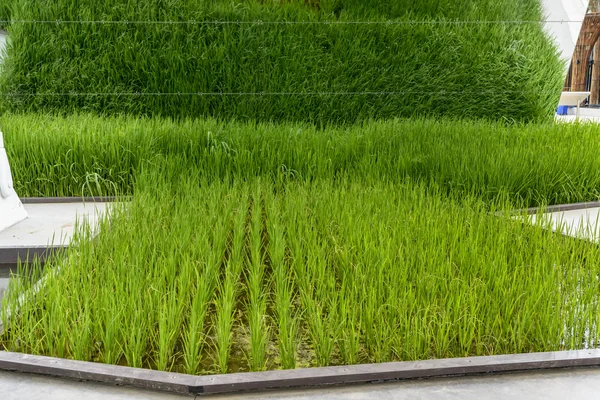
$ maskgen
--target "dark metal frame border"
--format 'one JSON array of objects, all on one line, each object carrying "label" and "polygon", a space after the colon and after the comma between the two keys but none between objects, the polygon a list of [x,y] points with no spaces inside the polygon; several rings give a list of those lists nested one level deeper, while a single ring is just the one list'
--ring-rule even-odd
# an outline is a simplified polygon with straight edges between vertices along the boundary
[{"label": "dark metal frame border", "polygon": [[445,377],[567,368],[592,367],[600,367],[600,349],[588,350],[473,357],[461,358],[327,367],[259,372],[238,373],[219,375],[198,376],[80,361],[71,360],[9,352],[0,352],[0,370],[39,374],[48,376],[121,385],[186,394],[215,394],[272,389],[281,389],[341,384],[351,384],[441,377]]},{"label": "dark metal frame border", "polygon": [[[547,213],[561,212],[579,210],[584,210],[590,208],[596,208],[600,207],[600,201],[594,201],[592,202],[585,202],[568,204],[558,205],[549,206],[541,208],[539,207],[535,208],[531,208],[524,210],[520,211],[520,213],[533,214],[536,214],[540,212]],[[519,213],[517,210],[516,213]]]}]

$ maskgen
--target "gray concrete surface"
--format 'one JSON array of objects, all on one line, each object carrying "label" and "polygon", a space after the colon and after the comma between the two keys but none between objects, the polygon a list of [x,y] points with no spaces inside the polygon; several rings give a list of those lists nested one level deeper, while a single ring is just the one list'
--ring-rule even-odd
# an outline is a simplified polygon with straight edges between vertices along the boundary
[{"label": "gray concrete surface", "polygon": [[[474,377],[461,377],[376,384],[342,386],[314,389],[243,393],[232,395],[222,395],[206,397],[216,400],[253,400],[264,399],[277,400],[281,399],[302,400],[328,399],[333,400],[364,400],[368,399],[403,400],[413,399],[448,400],[454,399],[467,400],[486,399],[493,400],[516,399],[529,399],[534,400],[549,399],[590,400],[599,398],[600,388],[600,368],[590,369],[540,371],[520,374],[490,375]],[[11,372],[0,372],[0,398],[4,400],[53,399],[69,400],[74,399],[163,399],[170,400],[192,398],[190,397],[98,384],[56,379]]]},{"label": "gray concrete surface", "polygon": [[120,400],[124,399],[141,400],[186,400],[194,397],[175,395],[167,393],[147,391],[133,388],[112,386],[87,382],[81,382],[70,380],[63,380],[13,372],[0,371],[0,400],[26,400],[31,399],[42,400]]},{"label": "gray concrete surface", "polygon": [[540,218],[550,222],[553,230],[564,234],[570,236],[582,239],[586,239],[595,242],[600,241],[600,228],[597,223],[600,221],[600,208],[596,207],[592,207],[584,209],[547,213],[540,216],[536,215],[531,215],[533,224]]},{"label": "gray concrete surface", "polygon": [[384,400],[415,400],[419,399],[438,400],[473,400],[484,399],[493,400],[516,399],[564,399],[577,400],[598,399],[600,391],[600,369],[585,369],[580,370],[537,372],[522,374],[492,375],[477,377],[462,377],[365,385],[359,386],[337,387],[326,389],[282,392],[245,394],[230,396],[214,396],[214,400],[236,400],[281,399],[310,400],[314,399],[347,400],[379,399]]},{"label": "gray concrete surface", "polygon": [[[55,204],[25,204],[29,218],[0,232],[0,252],[6,249],[44,247],[50,245],[68,245],[73,235],[77,223],[87,222],[90,227],[95,227],[98,221],[106,212],[109,203],[57,203]],[[11,269],[0,267],[0,302],[7,287]]]},{"label": "gray concrete surface", "polygon": [[0,268],[0,302],[1,302],[4,295],[5,290],[8,288],[9,279],[12,269],[10,268]]},{"label": "gray concrete surface", "polygon": [[68,245],[75,231],[77,223],[87,222],[91,227],[95,227],[98,221],[105,213],[109,203],[92,203],[61,203],[39,204],[24,204],[25,208],[28,214],[29,218],[10,227],[0,233],[0,250],[4,248],[27,248],[50,245]]}]

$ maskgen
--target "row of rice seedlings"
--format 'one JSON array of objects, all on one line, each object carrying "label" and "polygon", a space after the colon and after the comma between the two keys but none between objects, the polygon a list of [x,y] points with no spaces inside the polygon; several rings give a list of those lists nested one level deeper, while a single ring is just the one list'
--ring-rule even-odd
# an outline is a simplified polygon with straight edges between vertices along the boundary
[{"label": "row of rice seedlings", "polygon": [[267,304],[270,288],[265,276],[266,272],[263,232],[263,219],[262,196],[263,185],[258,181],[252,188],[252,206],[249,230],[249,252],[247,262],[247,275],[246,279],[248,296],[246,306],[250,337],[250,343],[249,366],[251,371],[261,371],[267,368],[267,349],[270,339],[270,329],[267,311]]},{"label": "row of rice seedlings", "polygon": [[[582,348],[598,345],[600,255],[593,244],[556,235],[541,222],[534,225],[494,214],[498,210],[471,196],[450,200],[436,185],[343,179],[288,183],[283,187],[262,178],[234,183],[208,181],[193,169],[181,170],[181,160],[173,159],[157,167],[148,167],[138,182],[138,193],[127,210],[116,211],[111,222],[102,226],[102,235],[92,241],[83,231],[78,245],[46,269],[44,291],[32,295],[28,278],[14,280],[3,305],[3,319],[11,324],[0,340],[6,349],[63,357],[200,374],[204,373],[360,363]],[[236,333],[248,326],[249,339]],[[19,303],[18,298],[26,292],[29,301]],[[50,274],[59,265],[61,274]],[[269,349],[272,339],[277,351]],[[247,349],[245,356],[236,349]]]},{"label": "row of rice seedlings", "polygon": [[[349,332],[339,329],[348,325],[344,312],[355,299],[345,303],[349,289],[347,283],[352,281],[344,281],[338,274],[330,256],[336,249],[327,241],[327,231],[322,229],[335,221],[321,219],[321,210],[316,210],[314,199],[321,196],[320,189],[300,186],[285,202],[283,206],[287,223],[287,234],[286,239],[290,244],[290,254],[300,296],[300,302],[303,310],[302,317],[314,354],[316,365],[325,366],[332,364],[338,345]],[[355,343],[344,342],[345,349],[351,348]],[[333,194],[328,190],[327,196]]]},{"label": "row of rice seedlings", "polygon": [[245,263],[244,258],[246,223],[249,201],[249,191],[247,186],[242,185],[238,196],[233,225],[233,233],[231,239],[231,252],[226,262],[223,274],[218,283],[218,289],[215,301],[215,311],[212,322],[215,338],[215,369],[222,373],[228,373],[233,336],[233,329],[236,318],[237,304],[240,291],[240,281]]},{"label": "row of rice seedlings", "polygon": [[143,168],[161,163],[165,157],[178,157],[186,167],[203,166],[196,173],[209,181],[228,181],[261,177],[283,184],[291,180],[336,179],[343,175],[358,179],[402,181],[407,178],[417,181],[434,182],[447,193],[458,197],[473,194],[487,201],[494,201],[506,195],[515,200],[524,200],[526,206],[590,201],[600,197],[600,171],[598,157],[600,150],[596,129],[592,126],[550,125],[505,125],[486,122],[415,120],[380,121],[347,128],[331,128],[320,130],[306,125],[288,124],[279,125],[199,120],[174,121],[160,118],[101,118],[89,115],[73,116],[67,118],[28,114],[0,116],[0,121],[12,167],[16,188],[21,196],[69,196],[131,194]]},{"label": "row of rice seedlings", "polygon": [[274,312],[274,324],[277,328],[277,343],[281,365],[285,369],[294,369],[296,365],[296,354],[298,345],[299,321],[298,311],[295,307],[296,280],[294,274],[294,269],[289,268],[289,261],[286,252],[288,248],[285,233],[286,229],[282,220],[281,200],[275,197],[272,191],[266,190],[264,194],[267,217],[267,229],[269,241],[269,259],[272,270],[273,290],[272,300]]},{"label": "row of rice seedlings", "polygon": [[215,227],[209,232],[199,232],[198,246],[203,250],[198,259],[200,263],[204,264],[201,272],[196,270],[196,276],[191,279],[196,285],[196,290],[189,301],[190,309],[186,327],[183,331],[183,361],[186,373],[191,374],[197,373],[204,354],[203,350],[207,342],[207,330],[205,326],[208,321],[208,312],[220,277],[219,272],[226,257],[227,243],[231,233],[229,224],[219,223],[218,216],[222,214],[225,221],[231,221],[235,204],[231,196],[223,201],[216,192],[211,192],[212,196],[209,206],[208,215],[213,217],[209,226]]}]

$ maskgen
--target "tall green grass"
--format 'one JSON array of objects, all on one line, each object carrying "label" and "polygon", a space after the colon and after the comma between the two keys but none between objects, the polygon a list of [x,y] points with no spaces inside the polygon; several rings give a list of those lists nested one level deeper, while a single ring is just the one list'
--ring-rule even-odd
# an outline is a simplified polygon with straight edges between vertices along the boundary
[{"label": "tall green grass", "polygon": [[10,21],[12,13],[11,12],[11,5],[10,1],[3,1],[0,5],[0,21],[4,21],[6,22],[0,22],[0,30],[3,30],[7,28],[9,24],[7,21]]},{"label": "tall green grass", "polygon": [[[600,253],[592,243],[556,235],[542,222],[530,225],[493,212],[521,205],[497,200],[492,207],[471,195],[449,200],[437,185],[356,179],[290,181],[283,187],[264,179],[253,178],[230,183],[207,179],[197,167],[182,168],[186,160],[176,156],[145,170],[137,182],[136,195],[128,208],[116,208],[110,221],[104,221],[101,235],[92,241],[84,228],[73,249],[46,267],[44,290],[29,293],[30,279],[14,279],[3,306],[3,318],[12,310],[10,327],[0,340],[7,350],[200,374],[311,366],[584,348],[598,343]],[[18,300],[25,292],[27,301]]]},{"label": "tall green grass", "polygon": [[187,120],[175,122],[170,119],[125,117],[105,118],[82,115],[65,118],[30,114],[1,116],[0,121],[10,158],[16,187],[21,196],[68,196],[133,194],[137,177],[142,169],[172,157],[180,157],[186,167],[199,167],[201,175],[209,181],[228,181],[260,177],[283,184],[290,180],[338,179],[345,176],[369,180],[402,182],[407,178],[428,183],[433,181],[446,193],[455,195],[474,194],[488,202],[506,195],[527,205],[554,204],[596,200],[600,197],[600,146],[597,131],[593,126],[549,125],[505,125],[497,123],[444,120],[396,120],[367,123],[350,127],[319,130],[307,124],[223,123],[212,120]]},{"label": "tall green grass", "polygon": [[[451,115],[514,120],[551,119],[562,85],[562,67],[556,50],[544,34],[541,23],[401,24],[393,22],[413,20],[422,22],[542,20],[538,0],[414,1],[392,1],[322,0],[319,7],[304,6],[304,1],[170,1],[154,0],[142,2],[112,1],[13,1],[13,20],[59,21],[48,23],[15,22],[11,27],[11,47],[0,78],[1,108],[11,110],[116,113],[128,113],[153,116],[234,118],[273,121],[302,121],[325,125],[395,117]],[[197,21],[191,24],[138,24],[133,21]],[[123,21],[117,24],[59,22],[81,20]],[[352,22],[364,20],[386,22],[382,24],[320,23],[325,21]],[[256,21],[256,23],[209,24],[214,21]],[[271,24],[275,21],[312,22],[299,24]]]}]

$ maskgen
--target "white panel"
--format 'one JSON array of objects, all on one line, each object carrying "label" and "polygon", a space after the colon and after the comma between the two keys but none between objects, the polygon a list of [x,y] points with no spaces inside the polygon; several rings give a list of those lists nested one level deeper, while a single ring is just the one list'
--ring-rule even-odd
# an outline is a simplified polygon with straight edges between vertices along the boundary
[{"label": "white panel", "polygon": [[8,36],[2,31],[0,31],[0,62],[1,62],[4,55],[7,40]]},{"label": "white panel", "polygon": [[0,131],[0,231],[5,229],[27,218],[27,214],[17,194],[14,190],[12,176],[8,158],[4,146],[2,133]]}]

